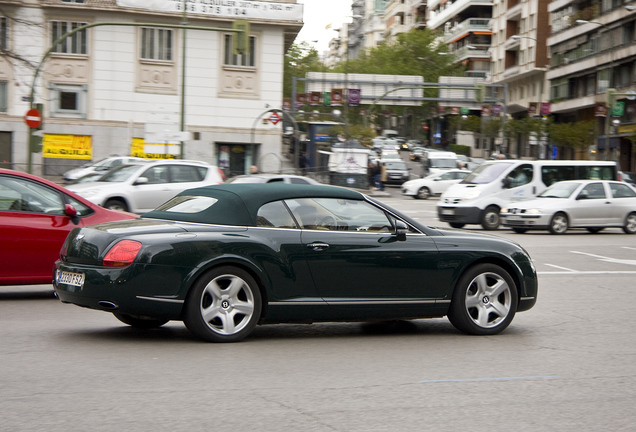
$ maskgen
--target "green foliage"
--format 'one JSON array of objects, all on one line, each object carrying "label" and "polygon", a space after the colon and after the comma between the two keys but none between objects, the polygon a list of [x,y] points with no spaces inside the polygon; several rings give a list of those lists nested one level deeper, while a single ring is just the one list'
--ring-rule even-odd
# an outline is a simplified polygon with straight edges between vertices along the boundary
[{"label": "green foliage", "polygon": [[557,123],[551,124],[549,128],[550,138],[557,146],[561,146],[573,148],[586,148],[593,144],[594,144],[596,135],[596,122],[593,120],[570,123]]},{"label": "green foliage", "polygon": [[[290,47],[285,56],[283,82],[283,97],[291,97],[292,89],[292,77],[304,78],[307,72],[316,72],[324,70],[324,66],[320,59],[317,51],[311,45],[306,42],[298,44],[294,44]],[[305,92],[305,88],[304,81],[299,81],[296,89],[297,93],[301,93]]]},{"label": "green foliage", "polygon": [[450,150],[455,153],[458,154],[467,155],[465,156],[470,156],[471,147],[466,145],[452,144],[450,146]]}]

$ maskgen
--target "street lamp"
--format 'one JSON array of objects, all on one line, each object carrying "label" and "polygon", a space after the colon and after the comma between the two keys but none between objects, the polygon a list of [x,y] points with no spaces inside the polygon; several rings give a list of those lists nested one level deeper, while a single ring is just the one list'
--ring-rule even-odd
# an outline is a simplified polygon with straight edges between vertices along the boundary
[{"label": "street lamp", "polygon": [[[345,132],[345,136],[348,140],[349,138],[348,111],[349,101],[348,76],[349,60],[349,46],[350,48],[349,39],[349,29],[347,29],[347,33],[345,43],[345,51],[346,56],[345,65],[345,79],[343,93],[346,92],[346,97],[343,102],[344,104],[344,112]],[[363,15],[355,14],[350,17],[353,19],[358,19],[363,18]]]},{"label": "street lamp", "polygon": [[[605,122],[605,138],[606,148],[605,147],[606,158],[609,153],[609,148],[610,144],[609,140],[610,126],[611,108],[608,100],[607,106],[607,110]],[[612,88],[612,82],[614,79],[614,51],[613,46],[610,50],[610,58],[609,75],[607,89]],[[576,24],[582,25],[585,24],[594,24],[599,25],[609,30],[608,26],[598,21],[576,20]]]}]

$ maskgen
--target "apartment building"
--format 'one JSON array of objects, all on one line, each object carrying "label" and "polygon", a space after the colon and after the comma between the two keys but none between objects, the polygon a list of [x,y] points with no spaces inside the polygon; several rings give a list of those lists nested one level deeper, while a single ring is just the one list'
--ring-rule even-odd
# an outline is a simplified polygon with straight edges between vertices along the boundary
[{"label": "apartment building", "polygon": [[[281,107],[284,54],[302,27],[303,7],[294,0],[235,2],[232,8],[227,2],[154,0],[0,0],[0,41],[3,51],[0,61],[0,163],[23,170],[30,157],[27,150],[27,128],[23,117],[31,105],[30,93],[34,94],[33,103],[42,104],[44,124],[42,132],[44,151],[33,155],[34,174],[55,175],[71,166],[117,154],[164,158],[183,157],[218,164],[229,174],[246,173],[252,164],[267,165],[281,160],[281,123],[263,122],[269,107]],[[234,34],[230,31],[237,15],[250,21],[249,52],[237,54],[233,48]],[[144,142],[149,130],[166,139],[182,130],[192,132],[181,147],[178,141]],[[86,24],[95,25],[79,31],[52,46],[57,37]],[[172,27],[185,22],[198,29]],[[41,72],[37,77],[33,69],[41,64]]]},{"label": "apartment building", "polygon": [[[552,112],[558,122],[597,120],[597,158],[618,161],[623,171],[636,171],[636,156],[632,142],[627,138],[636,134],[636,103],[632,94],[636,87],[636,3],[617,0],[608,0],[595,2],[575,0],[556,0],[548,5],[552,27],[551,35],[546,39],[550,55],[550,62],[546,77],[549,83]],[[604,107],[608,98],[608,89],[616,89],[619,109],[607,116]]]},{"label": "apartment building", "polygon": [[[493,0],[493,12],[491,22],[491,82],[499,84],[506,83],[508,87],[507,103],[507,111],[512,118],[519,119],[528,116],[546,116],[550,114],[549,93],[549,86],[545,84],[545,75],[548,62],[548,52],[546,46],[546,41],[550,33],[548,9],[549,0]],[[508,144],[508,152],[520,157],[546,157],[546,139],[529,139],[515,136]]]}]

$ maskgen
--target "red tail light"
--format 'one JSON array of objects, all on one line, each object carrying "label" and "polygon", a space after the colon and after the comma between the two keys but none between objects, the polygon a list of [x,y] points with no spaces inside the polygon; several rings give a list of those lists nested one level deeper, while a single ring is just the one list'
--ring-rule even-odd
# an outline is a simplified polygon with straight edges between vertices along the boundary
[{"label": "red tail light", "polygon": [[103,266],[114,267],[124,267],[129,265],[133,262],[142,246],[140,242],[129,240],[122,240],[113,246],[109,251],[103,261]]}]

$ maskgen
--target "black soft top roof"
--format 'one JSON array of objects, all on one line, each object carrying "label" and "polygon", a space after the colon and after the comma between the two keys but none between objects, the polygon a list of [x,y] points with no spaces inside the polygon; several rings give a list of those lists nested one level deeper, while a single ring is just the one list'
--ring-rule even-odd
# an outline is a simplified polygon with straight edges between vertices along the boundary
[{"label": "black soft top roof", "polygon": [[256,215],[259,208],[263,205],[270,202],[287,199],[316,197],[314,198],[334,198],[358,200],[364,200],[364,196],[360,193],[349,189],[332,186],[289,184],[276,182],[274,183],[251,183],[214,185],[186,190],[176,196],[203,196],[215,198],[218,200],[215,204],[198,213],[184,213],[155,210],[145,213],[142,217],[201,223],[207,223],[227,225],[256,226]]}]

